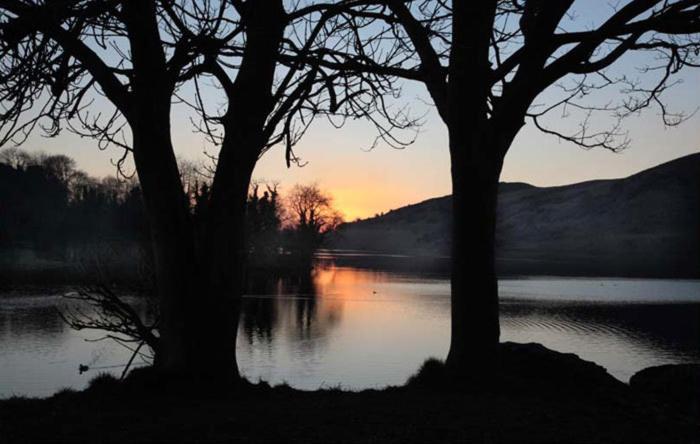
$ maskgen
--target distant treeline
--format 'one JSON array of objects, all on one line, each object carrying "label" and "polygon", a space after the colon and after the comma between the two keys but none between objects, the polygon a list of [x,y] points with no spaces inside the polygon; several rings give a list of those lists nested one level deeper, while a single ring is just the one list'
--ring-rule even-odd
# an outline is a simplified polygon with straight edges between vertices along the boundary
[{"label": "distant treeline", "polygon": [[2,246],[22,244],[41,249],[48,249],[72,242],[103,240],[140,240],[147,232],[140,190],[136,181],[119,179],[112,177],[96,179],[77,169],[74,160],[64,155],[49,155],[42,153],[32,153],[12,148],[0,151],[0,239]]},{"label": "distant treeline", "polygon": [[[75,160],[67,156],[28,152],[14,148],[0,150],[0,246],[7,247],[22,245],[41,250],[59,249],[67,245],[88,242],[131,241],[146,244],[149,238],[148,223],[143,205],[140,187],[136,179],[109,177],[95,178],[76,168]],[[339,214],[332,208],[332,199],[315,185],[296,185],[282,199],[276,184],[254,184],[251,188],[247,203],[246,237],[250,253],[261,261],[286,253],[308,257],[322,244],[327,234],[335,229],[341,221]],[[206,216],[210,187],[209,179],[190,164],[183,162],[183,185],[194,223]]]}]

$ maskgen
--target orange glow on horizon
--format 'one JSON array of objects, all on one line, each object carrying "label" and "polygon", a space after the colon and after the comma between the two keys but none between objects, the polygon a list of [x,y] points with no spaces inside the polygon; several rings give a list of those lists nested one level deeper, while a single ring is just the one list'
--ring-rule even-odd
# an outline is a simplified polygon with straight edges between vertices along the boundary
[{"label": "orange glow on horizon", "polygon": [[334,207],[341,212],[346,222],[352,222],[359,218],[367,218],[410,204],[417,203],[428,198],[437,196],[422,197],[402,190],[385,190],[379,189],[373,184],[361,184],[351,187],[336,187],[328,188],[328,192],[333,198]]}]

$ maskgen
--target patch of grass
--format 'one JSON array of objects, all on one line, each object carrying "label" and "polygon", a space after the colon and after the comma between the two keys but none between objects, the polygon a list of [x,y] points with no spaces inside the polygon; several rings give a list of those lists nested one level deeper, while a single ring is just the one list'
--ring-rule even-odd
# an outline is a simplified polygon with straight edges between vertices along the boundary
[{"label": "patch of grass", "polygon": [[[109,375],[98,375],[84,392],[65,391],[48,399],[13,399],[0,401],[0,443],[51,442],[252,442],[322,443],[389,442],[402,443],[471,442],[700,442],[698,419],[635,394],[630,390],[605,389],[595,392],[595,386],[615,387],[601,380],[600,370],[577,358],[542,350],[538,347],[506,345],[503,352],[513,356],[503,362],[510,373],[526,374],[510,385],[503,386],[503,380],[495,387],[482,382],[481,389],[462,389],[449,375],[444,363],[436,358],[427,360],[405,386],[357,392],[343,391],[340,386],[313,391],[299,391],[284,385],[272,387],[265,383],[242,382],[230,386],[192,385],[190,381],[165,377],[150,368],[134,369],[123,382]],[[563,390],[567,386],[552,380],[554,371],[577,376],[575,382],[595,396]],[[517,384],[529,384],[537,390],[516,390]]]},{"label": "patch of grass", "polygon": [[71,388],[69,388],[65,387],[57,391],[57,392],[52,396],[56,398],[65,397],[75,396],[79,392]]}]

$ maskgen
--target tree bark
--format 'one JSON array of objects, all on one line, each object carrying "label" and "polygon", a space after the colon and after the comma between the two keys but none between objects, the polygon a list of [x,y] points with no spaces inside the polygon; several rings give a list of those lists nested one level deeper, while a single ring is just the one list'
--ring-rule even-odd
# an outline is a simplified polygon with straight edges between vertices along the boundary
[{"label": "tree bark", "polygon": [[200,298],[200,302],[194,309],[200,322],[196,329],[202,337],[197,351],[208,367],[203,374],[214,379],[239,378],[236,355],[236,342],[245,269],[248,255],[245,239],[245,214],[250,181],[256,163],[267,141],[264,136],[266,121],[274,107],[272,92],[277,56],[283,35],[285,16],[282,2],[278,0],[273,2],[252,2],[244,7],[247,41],[242,61],[234,82],[230,82],[225,72],[217,69],[216,74],[226,91],[229,103],[223,122],[225,133],[219,156],[206,216],[198,233],[197,261],[201,266],[202,282],[206,283],[206,292]]},{"label": "tree bark", "polygon": [[488,119],[488,100],[491,84],[491,74],[488,55],[496,7],[495,0],[474,2],[454,2],[452,45],[450,56],[447,107],[446,119],[449,135],[453,199],[451,301],[452,306],[451,343],[446,363],[457,378],[488,375],[493,370],[499,341],[498,297],[494,253],[497,191],[503,156],[494,144],[496,139]]},{"label": "tree bark", "polygon": [[141,0],[126,3],[124,9],[131,45],[135,76],[132,82],[134,105],[127,113],[134,139],[134,159],[142,187],[152,235],[158,296],[160,300],[159,346],[156,352],[156,368],[170,376],[216,386],[239,380],[236,356],[236,339],[247,250],[245,245],[245,214],[248,189],[254,166],[267,141],[264,137],[266,120],[274,107],[272,91],[277,56],[286,18],[281,0],[270,2],[248,2],[243,7],[247,39],[245,51],[234,82],[218,64],[211,66],[229,98],[228,109],[223,121],[225,131],[209,202],[202,220],[193,221],[179,175],[171,140],[169,119],[172,88],[165,80],[167,72],[152,1]]},{"label": "tree bark", "polygon": [[244,241],[246,196],[255,161],[232,161],[234,168],[228,173],[226,197],[217,199],[218,204],[209,207],[204,220],[193,221],[179,177],[174,156],[171,164],[167,159],[172,150],[167,119],[157,123],[153,119],[141,118],[144,129],[134,126],[134,153],[148,215],[154,253],[156,282],[159,301],[159,346],[156,352],[155,368],[169,376],[198,383],[223,384],[234,382],[239,378],[236,356],[236,337],[243,272],[246,256]]},{"label": "tree bark", "polygon": [[497,279],[495,269],[495,231],[498,182],[503,161],[499,157],[483,147],[489,145],[486,140],[478,141],[473,138],[465,140],[451,131],[453,199],[451,293],[451,342],[447,360],[447,367],[460,377],[482,377],[492,372],[496,360],[500,334]]},{"label": "tree bark", "polygon": [[159,344],[155,352],[155,366],[160,372],[179,379],[216,384],[236,380],[239,375],[235,360],[235,334],[229,334],[237,321],[236,307],[226,303],[223,293],[231,289],[232,285],[224,287],[211,279],[211,264],[218,266],[229,258],[201,242],[190,213],[187,199],[183,189],[172,144],[170,122],[172,84],[167,80],[168,75],[156,18],[155,2],[144,0],[124,3],[123,11],[129,34],[134,74],[132,81],[132,101],[126,115],[132,131],[134,160],[141,185],[152,238],[156,284],[159,301]]},{"label": "tree bark", "polygon": [[[206,336],[214,339],[203,346],[201,351],[209,356],[206,362],[212,367],[211,372],[215,373],[226,372],[220,376],[238,378],[239,374],[236,353],[236,342],[244,277],[247,260],[247,251],[245,239],[246,222],[246,205],[249,186],[252,174],[257,158],[252,148],[243,146],[240,141],[227,138],[225,144],[233,144],[235,148],[222,147],[222,151],[237,154],[247,153],[247,156],[228,159],[219,165],[228,165],[214,183],[210,202],[200,234],[200,242],[198,254],[199,261],[203,266],[203,279],[209,291],[203,296],[199,308],[203,311],[199,318],[211,320],[200,326],[200,330],[205,332]],[[224,343],[215,339],[226,338]]]},{"label": "tree bark", "polygon": [[192,367],[189,342],[191,338],[190,327],[192,322],[191,307],[196,290],[195,283],[197,273],[196,266],[192,225],[187,209],[185,197],[181,186],[176,164],[171,165],[156,152],[167,153],[172,149],[169,132],[148,124],[147,119],[140,119],[146,127],[138,130],[138,126],[132,125],[135,162],[143,192],[145,206],[149,222],[154,258],[154,269],[159,306],[159,346],[156,352],[155,364],[158,369],[173,373],[186,373],[188,368]]}]

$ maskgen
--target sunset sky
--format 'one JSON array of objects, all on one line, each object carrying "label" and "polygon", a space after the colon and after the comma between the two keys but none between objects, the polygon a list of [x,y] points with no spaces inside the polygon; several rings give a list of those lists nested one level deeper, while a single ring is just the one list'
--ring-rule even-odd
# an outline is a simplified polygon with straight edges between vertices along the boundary
[{"label": "sunset sky", "polygon": [[[339,130],[321,120],[316,121],[295,151],[307,163],[305,167],[285,167],[283,147],[275,147],[261,159],[255,171],[255,179],[279,182],[284,191],[296,183],[316,182],[334,196],[336,204],[348,220],[369,216],[408,204],[451,193],[446,129],[429,104],[429,97],[423,86],[406,82],[401,100],[417,116],[425,115],[424,123],[414,144],[399,151],[382,144],[369,151],[376,133],[366,122],[352,121]],[[624,122],[632,141],[630,148],[618,154],[599,149],[588,151],[537,131],[529,121],[523,128],[506,158],[502,181],[521,181],[540,186],[560,185],[594,179],[623,177],[672,159],[700,150],[700,115],[695,115],[680,127],[666,129],[661,122],[658,109],[653,108]],[[77,160],[78,166],[95,176],[114,174],[115,169],[111,162],[122,154],[117,148],[98,151],[95,142],[65,132],[51,140],[34,134],[24,145],[26,149],[68,154]],[[205,159],[203,151],[213,152],[198,134],[194,134],[187,113],[176,106],[173,112],[173,135],[178,156],[195,161]],[[700,105],[700,70],[684,70],[679,78],[682,82],[663,96],[672,109],[692,114]],[[593,2],[585,2],[587,15],[579,16],[578,26],[587,27],[608,14],[608,2],[597,1],[600,7],[590,8]],[[636,68],[649,62],[630,55],[615,67],[616,72],[636,77],[643,76]],[[546,122],[555,128],[575,130],[581,119],[574,115],[562,120],[555,115]],[[597,99],[599,104],[622,97],[613,89]],[[545,93],[538,103],[552,103],[553,94]],[[603,125],[610,124],[602,118]]]},{"label": "sunset sky", "polygon": [[[446,130],[434,112],[430,111],[415,143],[401,150],[380,145],[369,151],[374,135],[374,130],[362,121],[350,122],[339,131],[319,119],[295,150],[307,166],[286,168],[283,147],[275,147],[263,156],[255,171],[255,177],[261,180],[278,181],[284,190],[296,183],[316,182],[331,193],[347,220],[369,216],[408,204],[451,193]],[[623,177],[672,159],[700,150],[700,116],[694,116],[680,127],[665,129],[654,109],[626,122],[632,142],[629,149],[617,154],[598,149],[589,151],[540,133],[530,123],[524,127],[506,158],[502,181],[521,181],[540,186],[560,185],[594,179]],[[66,132],[57,138],[49,140],[35,135],[23,146],[28,149],[64,153],[76,158],[79,167],[94,175],[111,175],[116,171],[111,162],[121,154],[120,150],[99,151],[92,140],[79,138]],[[685,82],[672,92],[670,102],[677,107],[692,113],[700,103],[700,73],[695,72],[685,76]],[[173,129],[178,154],[183,158],[201,160],[206,147],[199,135],[193,134],[187,121]],[[418,88],[408,87],[406,94],[425,99],[427,94]],[[563,125],[573,125],[578,122],[572,121]]]}]

